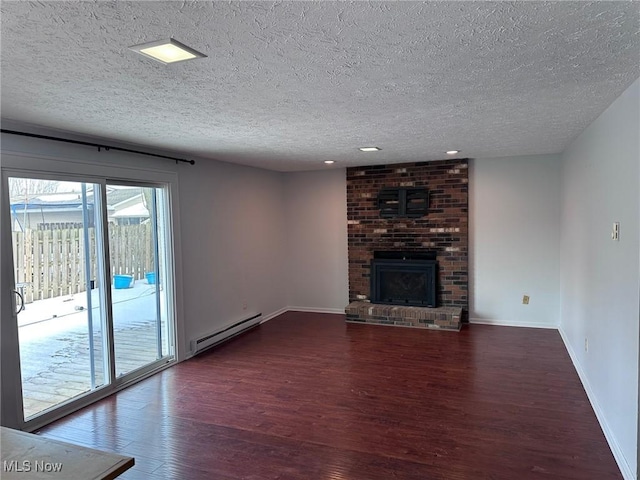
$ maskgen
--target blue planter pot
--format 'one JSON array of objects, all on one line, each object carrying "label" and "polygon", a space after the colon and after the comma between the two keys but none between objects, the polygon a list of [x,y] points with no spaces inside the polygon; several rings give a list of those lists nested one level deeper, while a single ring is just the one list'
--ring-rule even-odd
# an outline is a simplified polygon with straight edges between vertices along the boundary
[{"label": "blue planter pot", "polygon": [[129,288],[132,286],[134,277],[131,275],[114,275],[114,288],[117,289],[124,289]]}]

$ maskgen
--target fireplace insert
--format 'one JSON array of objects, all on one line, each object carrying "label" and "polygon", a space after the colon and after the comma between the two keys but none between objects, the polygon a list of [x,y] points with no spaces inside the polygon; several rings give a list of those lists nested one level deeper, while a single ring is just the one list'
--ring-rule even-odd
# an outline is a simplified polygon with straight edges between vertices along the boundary
[{"label": "fireplace insert", "polygon": [[391,304],[430,307],[437,307],[437,281],[438,263],[435,259],[435,252],[397,252],[374,252],[374,258],[371,262],[371,271],[370,280],[371,292],[370,299],[372,303]]}]

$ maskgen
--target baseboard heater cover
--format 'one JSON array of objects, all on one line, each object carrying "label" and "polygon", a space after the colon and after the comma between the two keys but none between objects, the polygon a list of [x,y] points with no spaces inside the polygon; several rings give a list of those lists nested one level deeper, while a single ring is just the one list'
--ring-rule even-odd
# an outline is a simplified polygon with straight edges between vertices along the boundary
[{"label": "baseboard heater cover", "polygon": [[215,346],[236,336],[256,326],[260,323],[262,314],[259,313],[251,317],[224,328],[214,333],[205,335],[196,339],[191,340],[191,350],[193,357],[203,351]]}]

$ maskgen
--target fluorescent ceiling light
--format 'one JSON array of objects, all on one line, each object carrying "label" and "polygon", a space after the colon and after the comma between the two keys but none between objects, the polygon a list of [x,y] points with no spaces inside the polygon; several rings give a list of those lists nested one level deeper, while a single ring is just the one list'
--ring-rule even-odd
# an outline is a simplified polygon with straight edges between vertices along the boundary
[{"label": "fluorescent ceiling light", "polygon": [[460,153],[460,151],[458,150],[448,150],[450,151],[446,151],[446,154],[450,155],[454,155],[458,153]]},{"label": "fluorescent ceiling light", "polygon": [[170,39],[146,43],[129,47],[130,49],[164,64],[174,63],[199,58],[207,57],[207,56],[181,43],[174,39]]},{"label": "fluorescent ceiling light", "polygon": [[325,160],[324,163],[327,164],[332,164],[336,162],[333,160]]},{"label": "fluorescent ceiling light", "polygon": [[381,149],[377,147],[360,147],[359,150],[363,152],[371,152],[380,151]]}]

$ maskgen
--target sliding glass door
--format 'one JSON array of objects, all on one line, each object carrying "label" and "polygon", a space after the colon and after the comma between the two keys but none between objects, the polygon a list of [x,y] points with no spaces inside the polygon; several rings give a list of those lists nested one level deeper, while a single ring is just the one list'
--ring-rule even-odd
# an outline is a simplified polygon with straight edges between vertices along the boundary
[{"label": "sliding glass door", "polygon": [[107,187],[108,197],[126,199],[113,205],[108,226],[111,266],[114,287],[112,311],[113,315],[116,375],[120,377],[158,360],[170,354],[171,334],[167,317],[169,299],[165,288],[167,248],[167,233],[164,195],[161,189],[136,185],[109,185]]},{"label": "sliding glass door", "polygon": [[118,183],[97,179],[91,182],[54,178],[34,178],[11,174],[6,176],[9,198],[9,213],[12,252],[23,413],[26,422],[98,390],[111,387],[144,374],[173,357],[171,248],[166,189],[161,186]]},{"label": "sliding glass door", "polygon": [[98,262],[100,245],[96,241],[96,207],[100,200],[95,194],[100,188],[95,184],[14,177],[8,177],[15,286],[15,291],[20,300],[17,318],[19,341],[24,417],[29,418],[102,386],[109,380],[105,351],[105,312],[99,303],[100,287],[94,280],[104,275],[103,266]]}]

